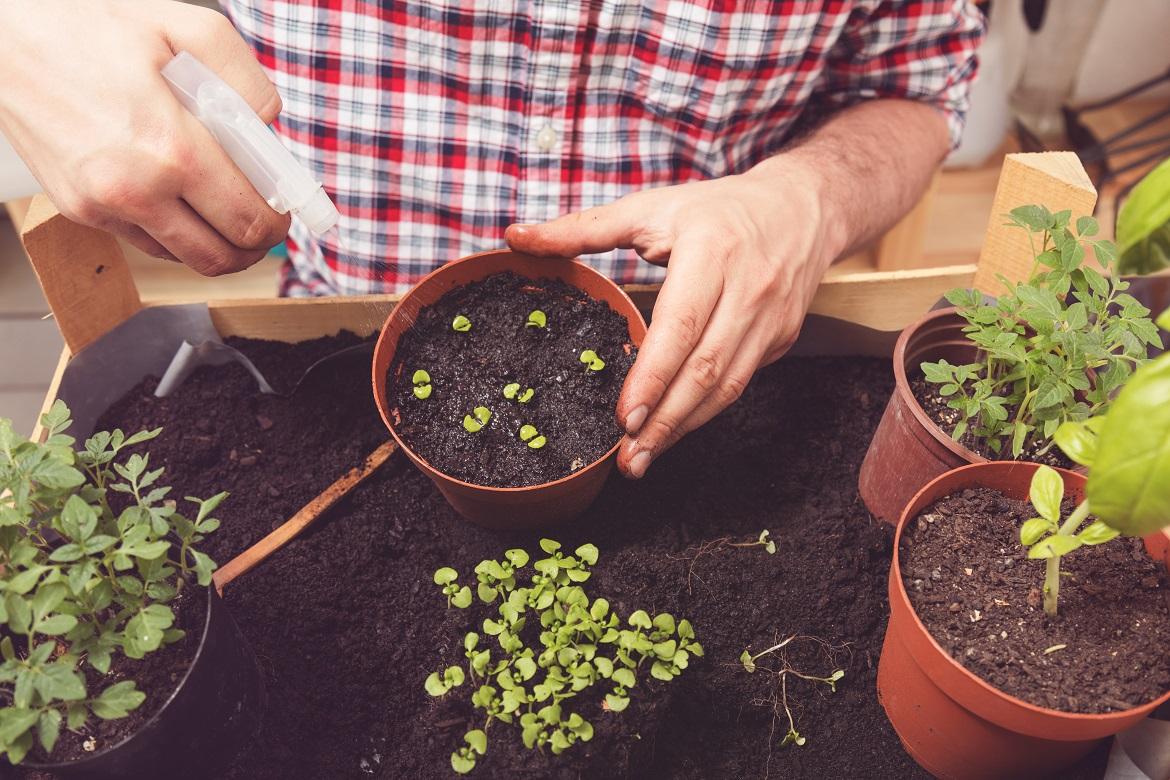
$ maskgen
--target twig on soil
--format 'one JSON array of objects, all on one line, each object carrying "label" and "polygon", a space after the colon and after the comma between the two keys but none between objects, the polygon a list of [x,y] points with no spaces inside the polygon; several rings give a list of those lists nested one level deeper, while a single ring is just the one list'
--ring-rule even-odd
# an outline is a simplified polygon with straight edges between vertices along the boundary
[{"label": "twig on soil", "polygon": [[768,554],[776,554],[776,542],[769,538],[769,530],[763,529],[755,541],[747,541],[735,542],[731,536],[720,537],[686,549],[695,551],[695,555],[667,555],[668,559],[679,561],[690,561],[687,577],[687,587],[688,595],[692,593],[692,580],[696,579],[700,582],[706,584],[695,572],[696,563],[705,555],[711,555],[723,549],[740,548],[763,547]]}]

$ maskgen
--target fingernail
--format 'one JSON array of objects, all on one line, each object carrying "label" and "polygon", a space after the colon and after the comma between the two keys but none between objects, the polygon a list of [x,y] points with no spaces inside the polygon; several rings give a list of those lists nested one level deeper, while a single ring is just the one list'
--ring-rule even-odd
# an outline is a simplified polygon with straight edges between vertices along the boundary
[{"label": "fingernail", "polygon": [[648,407],[645,405],[640,405],[628,414],[625,422],[626,432],[630,435],[636,434],[643,424],[648,414]]},{"label": "fingernail", "polygon": [[639,478],[643,477],[650,464],[652,457],[650,452],[643,450],[638,453],[631,459],[629,467],[630,475],[635,478]]}]

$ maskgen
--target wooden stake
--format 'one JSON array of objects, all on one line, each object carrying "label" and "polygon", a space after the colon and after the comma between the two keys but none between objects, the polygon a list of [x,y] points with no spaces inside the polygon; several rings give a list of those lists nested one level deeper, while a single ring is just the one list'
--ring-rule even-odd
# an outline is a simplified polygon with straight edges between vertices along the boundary
[{"label": "wooden stake", "polygon": [[383,444],[367,457],[363,464],[352,469],[322,492],[282,525],[213,573],[213,582],[221,596],[225,587],[236,578],[249,571],[296,537],[355,487],[379,469],[397,449],[397,444],[392,440]]},{"label": "wooden stake", "polygon": [[115,238],[106,232],[74,223],[61,215],[45,195],[37,195],[32,201],[21,225],[22,241],[68,349],[75,354],[141,309],[141,301],[126,260]]},{"label": "wooden stake", "polygon": [[1011,281],[1025,281],[1029,276],[1034,260],[1027,231],[1007,225],[1005,215],[1016,207],[1033,204],[1042,205],[1053,211],[1072,210],[1072,219],[1093,214],[1097,193],[1075,152],[1043,152],[1007,155],[1003,165],[974,281],[974,288],[991,295],[998,295],[1002,290],[999,274]]}]

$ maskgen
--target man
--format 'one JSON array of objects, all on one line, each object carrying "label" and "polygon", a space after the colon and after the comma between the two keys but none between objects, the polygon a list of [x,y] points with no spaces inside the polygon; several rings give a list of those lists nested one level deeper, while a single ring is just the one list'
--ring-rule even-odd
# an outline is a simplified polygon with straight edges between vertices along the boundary
[{"label": "man", "polygon": [[891,226],[921,195],[935,167],[958,139],[983,18],[964,0],[860,0],[856,2],[721,2],[717,0],[584,0],[364,2],[357,0],[228,0],[227,9],[245,40],[217,13],[161,0],[0,0],[5,46],[0,49],[0,127],[66,216],[120,234],[151,255],[176,259],[207,275],[246,268],[286,235],[290,221],[270,210],[209,135],[172,97],[158,71],[176,52],[187,49],[236,88],[324,183],[341,210],[345,253],[294,225],[281,290],[288,295],[347,294],[401,290],[441,262],[506,242],[518,250],[546,256],[583,256],[620,282],[664,280],[651,327],[619,401],[617,419],[628,432],[618,458],[623,472],[639,478],[661,452],[739,397],[756,368],[779,358],[795,339],[815,288],[832,261]]}]

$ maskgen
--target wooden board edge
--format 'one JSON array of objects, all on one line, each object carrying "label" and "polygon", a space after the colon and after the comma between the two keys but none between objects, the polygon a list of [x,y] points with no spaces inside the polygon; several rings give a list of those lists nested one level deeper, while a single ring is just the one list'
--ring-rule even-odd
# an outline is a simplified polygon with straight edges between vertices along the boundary
[{"label": "wooden board edge", "polygon": [[52,377],[39,413],[35,422],[30,438],[33,441],[44,441],[46,432],[41,423],[42,416],[47,413],[57,398],[58,393],[64,372],[72,355],[68,347],[63,348]]}]

